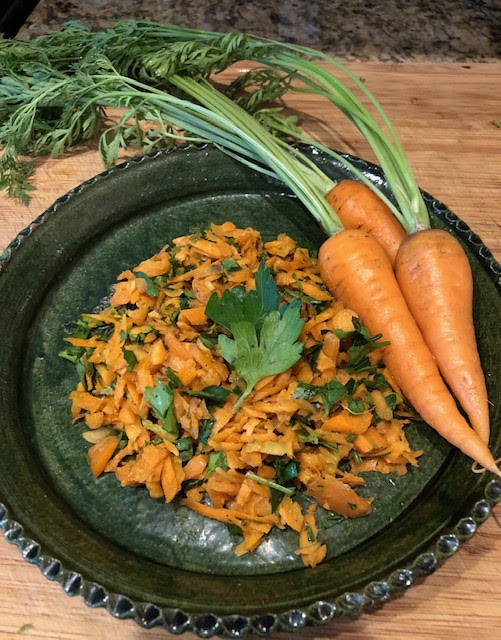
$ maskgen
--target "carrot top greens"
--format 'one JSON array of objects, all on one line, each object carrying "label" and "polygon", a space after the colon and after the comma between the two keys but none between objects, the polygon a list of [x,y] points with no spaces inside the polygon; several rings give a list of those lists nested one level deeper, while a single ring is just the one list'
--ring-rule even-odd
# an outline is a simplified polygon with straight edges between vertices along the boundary
[{"label": "carrot top greens", "polygon": [[[221,34],[144,21],[119,21],[111,28],[94,34],[78,23],[67,23],[62,29],[28,42],[0,40],[0,144],[5,149],[0,162],[0,187],[26,202],[31,186],[28,180],[34,167],[22,156],[61,155],[70,147],[90,139],[101,131],[99,148],[106,167],[115,164],[121,149],[131,146],[150,151],[178,139],[210,141],[243,163],[282,180],[293,190],[329,233],[338,231],[341,225],[323,199],[335,184],[313,164],[277,136],[283,136],[314,143],[301,133],[294,118],[269,104],[290,90],[316,94],[328,100],[353,122],[371,145],[385,173],[398,206],[381,193],[377,192],[409,232],[429,225],[428,214],[399,139],[381,106],[362,81],[337,60],[309,48],[276,42],[239,33]],[[227,91],[234,100],[226,99],[206,81],[209,77],[240,60],[253,60],[264,66],[240,76]],[[318,64],[319,60],[332,64],[370,103],[375,111],[374,115],[342,80]],[[374,185],[342,155],[313,143],[349,168],[357,178],[374,190]],[[105,125],[105,109],[118,106],[125,111],[112,126]]]}]

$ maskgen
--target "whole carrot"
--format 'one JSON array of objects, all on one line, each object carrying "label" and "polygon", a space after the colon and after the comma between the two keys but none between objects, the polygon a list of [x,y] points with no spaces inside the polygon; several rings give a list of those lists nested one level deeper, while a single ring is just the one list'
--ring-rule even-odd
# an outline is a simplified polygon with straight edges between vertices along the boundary
[{"label": "whole carrot", "polygon": [[327,193],[326,199],[338,216],[346,229],[361,229],[373,235],[386,250],[393,265],[399,246],[407,236],[406,232],[390,209],[376,193],[366,185],[361,182],[346,179],[341,181]]},{"label": "whole carrot", "polygon": [[386,253],[377,240],[361,230],[345,230],[329,238],[320,248],[319,257],[320,273],[330,291],[357,314],[372,334],[382,334],[384,340],[390,341],[390,345],[383,350],[383,360],[405,395],[424,420],[452,444],[483,467],[501,476],[500,472],[487,446],[469,426],[458,410],[454,400],[444,383],[434,359],[405,301]]},{"label": "whole carrot", "polygon": [[472,313],[473,281],[468,259],[458,241],[446,231],[435,229],[428,229],[410,235],[401,245],[396,259],[396,276],[406,302],[422,333],[425,341],[435,357],[440,371],[468,416],[474,429],[485,443],[489,441],[489,411],[485,380],[476,344]]},{"label": "whole carrot", "polygon": [[486,386],[476,342],[472,311],[472,296],[473,286],[471,270],[468,260],[458,241],[446,231],[427,229],[420,230],[408,235],[387,206],[372,190],[362,183],[346,180],[339,183],[327,194],[326,199],[337,213],[346,229],[360,229],[369,233],[377,239],[386,251],[396,271],[397,279],[409,308],[421,331],[426,343],[436,360],[441,373],[469,418],[471,425],[484,442],[488,444],[490,431],[488,400]]}]

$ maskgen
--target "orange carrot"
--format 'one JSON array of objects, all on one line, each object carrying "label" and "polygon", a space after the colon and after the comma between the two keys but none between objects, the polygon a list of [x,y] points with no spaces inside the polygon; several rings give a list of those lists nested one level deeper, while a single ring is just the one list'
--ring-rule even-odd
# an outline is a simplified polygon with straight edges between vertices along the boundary
[{"label": "orange carrot", "polygon": [[350,180],[341,180],[326,196],[326,200],[337,214],[346,229],[361,229],[373,235],[386,250],[393,264],[399,247],[407,235],[405,230],[390,209],[376,193],[363,183]]},{"label": "orange carrot", "polygon": [[306,488],[306,492],[313,497],[325,508],[349,518],[354,518],[367,515],[371,512],[371,501],[360,496],[348,485],[336,478],[328,477],[323,477],[308,484]]},{"label": "orange carrot", "polygon": [[472,302],[473,286],[471,270],[467,257],[459,243],[454,237],[445,231],[434,229],[428,229],[413,234],[404,241],[397,255],[396,268],[397,279],[407,304],[436,360],[441,373],[468,416],[474,429],[486,444],[489,439],[489,413],[486,387],[476,343],[472,314]]},{"label": "orange carrot", "polygon": [[329,238],[322,246],[319,253],[319,268],[324,281],[333,294],[351,309],[356,312],[371,334],[383,334],[383,340],[389,340],[391,344],[383,350],[383,359],[402,391],[425,421],[451,443],[482,466],[501,477],[501,473],[486,445],[461,416],[453,399],[441,377],[434,359],[402,295],[387,254],[378,241],[367,233],[359,230],[345,230]]},{"label": "orange carrot", "polygon": [[386,204],[365,184],[349,180],[342,180],[327,194],[326,199],[337,213],[346,228],[359,228],[373,235],[385,249],[397,271],[397,279],[412,314],[417,323],[430,350],[437,361],[440,371],[468,416],[474,429],[486,444],[489,440],[489,413],[486,386],[477,348],[472,317],[472,276],[467,257],[456,239],[445,231],[426,229],[407,236],[405,231]]},{"label": "orange carrot", "polygon": [[116,449],[118,445],[118,438],[113,435],[109,435],[95,444],[89,449],[88,453],[90,461],[90,468],[95,477],[98,477],[104,470]]},{"label": "orange carrot", "polygon": [[206,308],[202,307],[194,307],[196,308],[185,309],[180,312],[178,321],[187,322],[193,326],[201,326],[207,324],[208,319],[204,312]]}]

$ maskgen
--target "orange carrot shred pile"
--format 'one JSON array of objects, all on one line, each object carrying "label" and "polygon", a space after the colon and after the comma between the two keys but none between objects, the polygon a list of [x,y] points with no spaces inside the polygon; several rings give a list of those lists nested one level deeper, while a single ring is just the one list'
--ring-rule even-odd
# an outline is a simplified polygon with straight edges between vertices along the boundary
[{"label": "orange carrot shred pile", "polygon": [[[85,439],[90,442],[89,461],[93,474],[114,473],[122,486],[145,486],[152,497],[178,502],[202,515],[239,528],[243,537],[233,550],[239,555],[254,551],[273,527],[294,529],[299,537],[297,553],[308,567],[323,561],[328,550],[315,520],[316,504],[349,518],[370,514],[372,499],[362,498],[354,489],[365,482],[360,472],[406,473],[408,464],[416,466],[422,451],[412,451],[403,428],[412,416],[398,389],[381,362],[381,348],[368,353],[367,368],[349,372],[351,344],[358,325],[355,315],[329,294],[320,277],[316,259],[284,233],[264,245],[260,233],[253,228],[239,229],[228,221],[203,232],[174,239],[172,248],[164,247],[158,254],[119,274],[109,306],[98,313],[81,315],[76,336],[68,338],[70,359],[77,364],[80,380],[71,394],[73,421],[86,423]],[[204,310],[211,295],[239,285],[254,290],[254,277],[263,256],[280,292],[281,304],[300,299],[305,322],[299,340],[304,344],[302,357],[291,369],[259,381],[236,413],[232,407],[245,384],[218,352],[217,336],[227,331],[208,318]],[[335,380],[352,390],[326,410],[319,389]],[[158,388],[173,400],[170,421],[156,409],[151,399]],[[293,491],[303,491],[311,500],[305,513],[294,499]],[[217,401],[202,392],[208,388],[225,390]]]}]

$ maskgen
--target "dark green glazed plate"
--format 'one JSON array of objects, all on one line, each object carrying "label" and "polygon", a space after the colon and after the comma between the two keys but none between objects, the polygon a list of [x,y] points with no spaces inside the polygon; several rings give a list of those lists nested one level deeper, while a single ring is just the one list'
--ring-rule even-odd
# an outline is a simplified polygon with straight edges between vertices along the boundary
[{"label": "dark green glazed plate", "polygon": [[[81,313],[95,309],[119,273],[155,253],[171,239],[212,222],[230,221],[259,229],[266,241],[285,231],[304,246],[320,246],[325,236],[298,201],[278,183],[251,171],[209,146],[160,153],[131,161],[93,179],[63,197],[15,239],[0,258],[0,334],[4,340],[0,352],[0,524],[8,541],[17,544],[27,560],[38,565],[47,578],[58,581],[69,595],[81,594],[91,607],[104,606],[116,617],[132,617],[145,627],[163,625],[174,633],[190,629],[205,638],[218,632],[237,637],[252,631],[265,635],[278,630],[290,631],[376,606],[436,569],[442,560],[456,552],[461,541],[469,538],[501,497],[501,484],[486,475],[472,475],[468,459],[452,449],[425,424],[411,425],[408,436],[415,448],[425,449],[419,467],[402,477],[367,474],[366,494],[376,496],[372,515],[323,529],[328,547],[327,561],[313,569],[305,569],[294,552],[298,538],[291,532],[274,531],[255,552],[238,559],[231,550],[234,542],[223,524],[207,520],[183,507],[151,499],[145,489],[121,488],[111,474],[96,480],[90,472],[84,455],[89,445],[82,439],[80,429],[71,425],[69,394],[75,383],[74,367],[57,357],[70,323]],[[448,228],[463,243],[474,270],[477,337],[491,399],[501,397],[501,268],[475,234],[442,204],[425,195],[435,226]],[[333,178],[347,177],[347,170],[328,157],[304,149]],[[491,447],[496,457],[501,452],[501,412],[493,405]],[[360,160],[352,159],[377,185],[386,188],[378,168]]]}]

